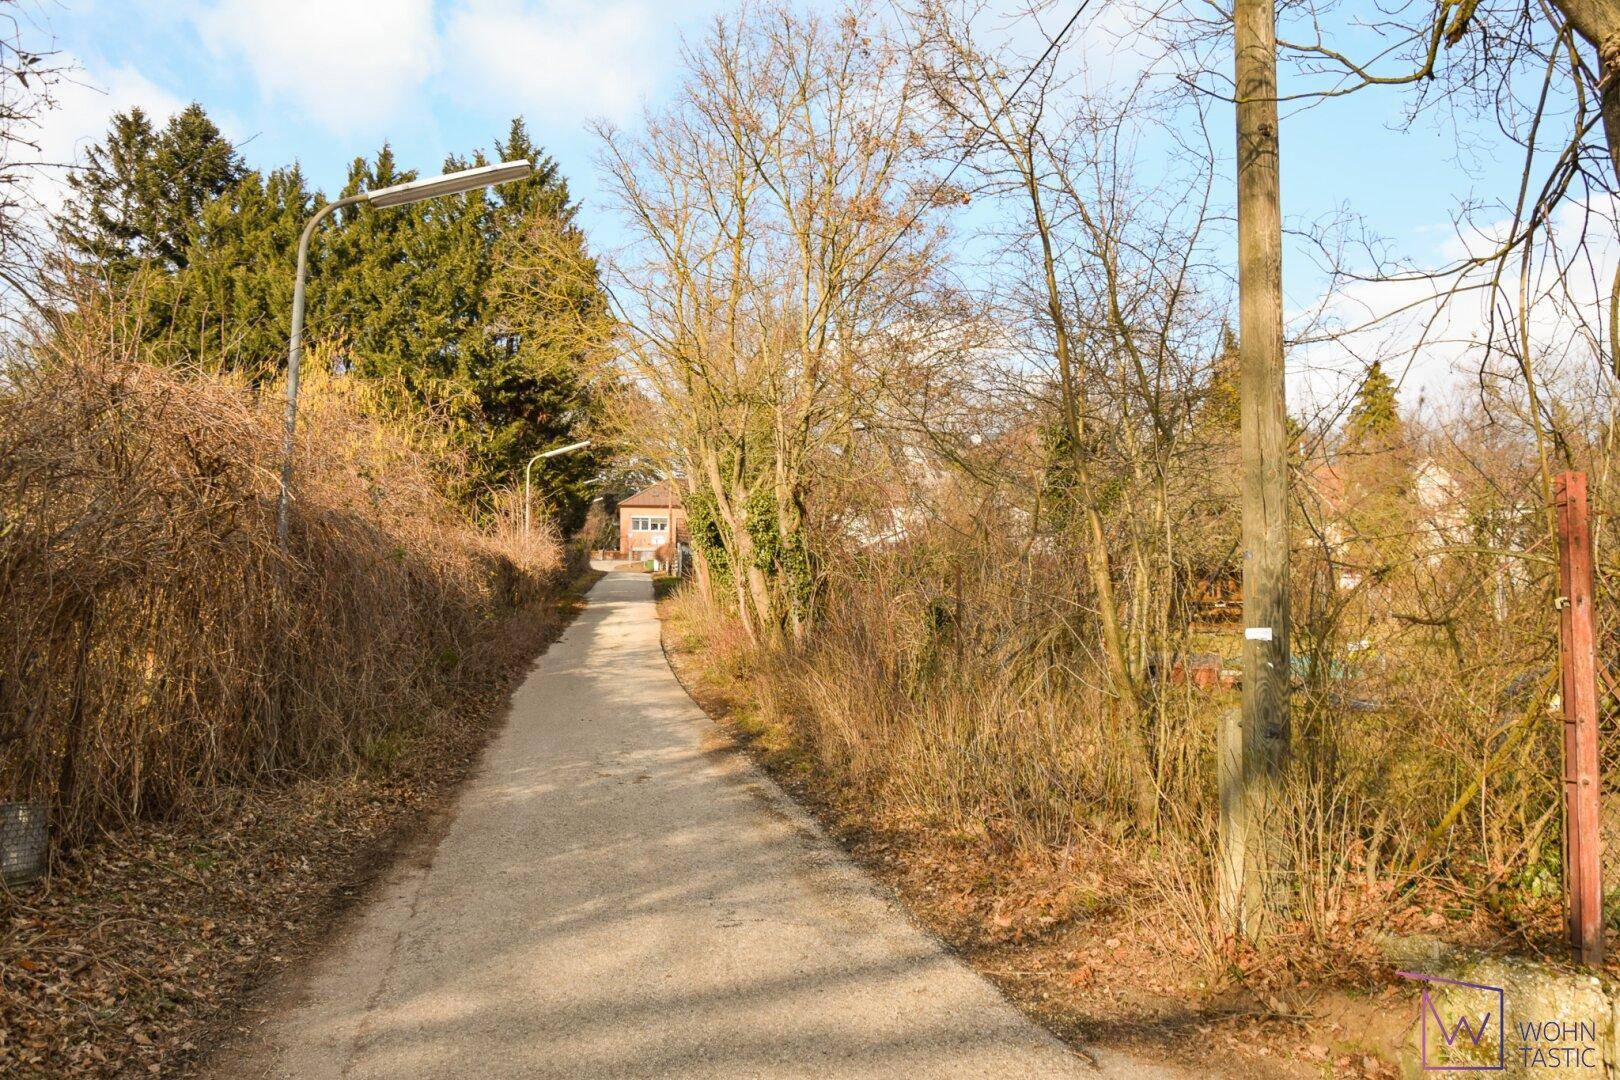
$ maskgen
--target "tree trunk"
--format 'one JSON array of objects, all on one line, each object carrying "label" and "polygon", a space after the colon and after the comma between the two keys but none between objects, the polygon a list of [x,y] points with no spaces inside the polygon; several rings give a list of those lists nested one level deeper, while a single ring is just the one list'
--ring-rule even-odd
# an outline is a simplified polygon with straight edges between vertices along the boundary
[{"label": "tree trunk", "polygon": [[1616,72],[1620,65],[1620,0],[1553,0],[1553,5],[1568,21],[1571,28],[1597,52],[1599,68],[1599,105],[1616,180],[1620,182],[1620,85],[1616,85]]}]

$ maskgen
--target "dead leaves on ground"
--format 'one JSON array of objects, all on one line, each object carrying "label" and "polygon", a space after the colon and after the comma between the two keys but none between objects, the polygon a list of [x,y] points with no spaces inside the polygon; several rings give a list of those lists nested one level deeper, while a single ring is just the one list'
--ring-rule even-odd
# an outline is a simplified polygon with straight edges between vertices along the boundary
[{"label": "dead leaves on ground", "polygon": [[538,609],[513,618],[488,643],[500,658],[499,675],[475,700],[447,704],[436,722],[418,724],[404,753],[391,757],[386,767],[275,788],[237,791],[229,803],[185,824],[142,824],[60,861],[48,882],[11,895],[0,890],[0,1077],[170,1076],[190,1072],[228,1031],[255,987],[280,968],[298,961],[338,911],[361,892],[392,851],[467,775],[517,679],[581,604],[571,595],[562,602],[563,613]]},{"label": "dead leaves on ground", "polygon": [[0,1075],[159,1075],[190,1060],[205,1046],[222,1011],[297,946],[302,924],[340,900],[345,871],[427,801],[429,791],[398,781],[372,785],[353,779],[325,785],[308,783],[276,796],[247,797],[188,828],[143,826],[67,860],[45,887],[0,902]]}]

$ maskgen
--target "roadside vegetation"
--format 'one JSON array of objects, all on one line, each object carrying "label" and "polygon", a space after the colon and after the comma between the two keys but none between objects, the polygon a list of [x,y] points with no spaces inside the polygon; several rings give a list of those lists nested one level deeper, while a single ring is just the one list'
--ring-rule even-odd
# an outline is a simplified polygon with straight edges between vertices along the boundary
[{"label": "roadside vegetation", "polygon": [[[1531,957],[1561,953],[1560,722],[1554,476],[1584,469],[1594,497],[1600,658],[1614,655],[1620,313],[1614,215],[1620,124],[1610,4],[1327,4],[1280,10],[1287,100],[1318,105],[1349,93],[1397,95],[1402,124],[1441,122],[1460,156],[1522,160],[1513,190],[1456,193],[1447,263],[1406,261],[1353,209],[1289,226],[1321,295],[1288,318],[1289,367],[1307,384],[1290,411],[1291,749],[1263,833],[1283,876],[1260,933],[1238,934],[1220,896],[1218,758],[1239,698],[1241,390],[1228,212],[1230,11],[1196,4],[1030,5],[1011,21],[975,1],[854,2],[825,11],[772,0],[726,12],[682,48],[675,88],[634,123],[598,125],[603,200],[621,219],[618,249],[598,263],[564,179],[516,120],[491,147],[444,164],[534,156],[535,177],[499,192],[341,214],[317,243],[290,541],[274,541],[280,379],[296,235],[322,199],[295,167],[252,170],[198,104],[164,121],[129,111],[89,151],[58,214],[0,197],[5,328],[0,373],[0,795],[49,807],[54,868],[37,891],[0,896],[0,1070],[49,1075],[182,1067],[242,997],[466,769],[513,675],[560,623],[578,568],[568,534],[601,544],[613,527],[587,487],[609,467],[680,484],[691,536],[693,579],[662,599],[688,682],[948,938],[1061,1030],[1105,1040],[1156,1029],[1178,1049],[1214,1030],[1249,1064],[1272,1054],[1327,1073],[1389,1074],[1384,1035],[1324,1017],[1323,1001],[1382,991],[1403,959],[1474,948]],[[37,49],[0,47],[0,146],[25,141],[58,73]],[[543,471],[536,531],[522,530],[521,470],[533,453],[590,433],[594,447]],[[353,163],[343,194],[414,177],[385,146]],[[1620,771],[1611,664],[1599,671],[1608,802]],[[1405,372],[1438,356],[1459,378],[1447,394],[1402,398]],[[26,190],[13,158],[0,154],[0,196]]]},{"label": "roadside vegetation", "polygon": [[0,542],[0,710],[0,784],[10,797],[46,806],[51,824],[52,866],[46,881],[0,894],[0,1070],[9,1075],[98,1075],[175,1067],[216,1043],[262,977],[303,949],[466,774],[517,678],[566,620],[584,564],[545,518],[525,535],[516,503],[475,521],[444,492],[445,451],[428,431],[378,419],[365,384],[319,373],[304,386],[294,507],[285,548],[274,537],[281,436],[281,402],[240,377],[148,361],[106,297],[83,296],[69,320],[12,355],[0,408],[0,508],[7,524]]},{"label": "roadside vegetation", "polygon": [[[1353,373],[1336,392],[1307,396],[1291,412],[1292,751],[1267,832],[1287,879],[1265,935],[1237,935],[1219,903],[1217,760],[1223,726],[1235,722],[1242,641],[1239,374],[1217,193],[1221,164],[1197,93],[1215,27],[1159,10],[1131,27],[1168,58],[1131,84],[1097,87],[1054,35],[1020,48],[977,5],[916,4],[893,26],[860,3],[828,15],[768,4],[723,20],[687,53],[683,89],[634,132],[605,132],[609,169],[635,242],[615,267],[615,288],[633,296],[620,363],[643,396],[621,403],[624,439],[683,479],[697,567],[691,584],[668,602],[671,638],[694,685],[892,875],[933,923],[1031,1003],[1065,1000],[1074,1031],[1122,1035],[1120,1003],[1182,1038],[1226,1017],[1271,1017],[1287,1034],[1255,1045],[1324,1068],[1380,1074],[1394,1067],[1361,1044],[1405,1036],[1329,1030],[1322,994],[1382,992],[1405,958],[1473,948],[1552,958],[1563,956],[1556,544],[1548,507],[1557,470],[1585,469],[1595,492],[1601,656],[1613,651],[1614,363],[1575,277],[1609,273],[1581,230],[1611,235],[1614,222],[1587,203],[1550,225],[1561,191],[1548,188],[1501,248],[1438,271],[1352,263],[1357,241],[1336,224],[1301,227],[1331,272],[1328,301],[1289,326],[1296,357],[1350,359]],[[1395,317],[1361,326],[1333,314],[1333,288],[1393,279],[1426,296],[1416,327]],[[1397,381],[1415,355],[1454,352],[1462,386],[1452,396],[1402,405]],[[1546,57],[1550,80],[1586,78],[1534,25],[1478,27]],[[1612,185],[1602,140],[1580,126],[1564,129],[1585,184]],[[1568,116],[1500,96],[1453,65],[1449,77],[1526,122]],[[1434,328],[1482,292],[1491,297],[1466,348]],[[1604,675],[1605,729],[1615,703]]]},{"label": "roadside vegetation", "polygon": [[[136,110],[119,115],[70,176],[70,196],[56,214],[35,204],[0,207],[6,324],[0,339],[0,801],[42,809],[49,824],[49,868],[43,879],[0,890],[0,1075],[144,1075],[184,1070],[224,1039],[266,977],[310,947],[465,778],[516,682],[572,615],[591,573],[574,542],[600,461],[586,453],[536,472],[532,527],[525,527],[521,467],[535,452],[584,435],[598,409],[585,327],[606,308],[565,181],[515,120],[494,152],[537,161],[534,177],[517,185],[395,211],[356,210],[317,237],[287,539],[276,535],[293,254],[299,230],[323,199],[293,168],[253,172],[197,104],[160,123]],[[20,145],[46,109],[57,72],[20,37],[5,44],[0,136]],[[411,179],[386,148],[352,168],[347,191]],[[0,166],[11,191],[28,191],[11,157]]]},{"label": "roadside vegetation", "polygon": [[275,543],[275,509],[281,442],[281,403],[240,379],[146,362],[112,319],[87,298],[71,322],[8,363],[9,391],[0,400],[0,450],[7,462],[0,493],[7,520],[0,623],[6,668],[0,678],[2,782],[10,792],[48,804],[57,838],[69,844],[144,818],[174,818],[203,807],[223,788],[374,758],[467,680],[484,679],[479,643],[501,617],[551,595],[565,575],[565,548],[548,522],[526,537],[509,513],[477,529],[442,493],[414,433],[367,418],[364,385],[318,375],[305,389],[300,465],[287,546]]}]

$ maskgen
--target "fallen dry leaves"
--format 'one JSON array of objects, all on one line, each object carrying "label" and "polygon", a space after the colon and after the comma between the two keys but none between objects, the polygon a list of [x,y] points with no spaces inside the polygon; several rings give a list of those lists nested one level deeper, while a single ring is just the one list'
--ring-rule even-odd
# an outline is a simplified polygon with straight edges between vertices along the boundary
[{"label": "fallen dry leaves", "polygon": [[1130,859],[1127,847],[1098,836],[1096,843],[1066,850],[1034,850],[1002,838],[992,822],[971,833],[951,833],[923,823],[881,818],[867,803],[850,799],[836,775],[824,773],[781,732],[732,722],[733,711],[743,706],[736,681],[705,669],[702,650],[667,634],[666,650],[688,690],[730,737],[812,812],[858,862],[897,893],[912,916],[998,985],[1007,996],[1076,1048],[1107,1047],[1210,1075],[1241,1075],[1259,1080],[1276,1077],[1396,1077],[1397,1069],[1386,1057],[1390,1042],[1401,1040],[1411,1010],[1367,948],[1366,927],[1349,919],[1335,948],[1289,945],[1264,958],[1235,951],[1226,977],[1212,976],[1197,947],[1165,912],[1148,864]]},{"label": "fallen dry leaves", "polygon": [[203,817],[180,823],[141,823],[60,861],[47,882],[11,895],[0,890],[0,1077],[39,1077],[180,1075],[194,1070],[265,979],[309,950],[337,912],[362,893],[399,844],[443,804],[471,768],[522,672],[580,607],[576,591],[559,604],[516,615],[489,643],[498,656],[487,686],[473,699],[453,704],[406,736],[395,756],[349,775],[297,780],[279,788],[238,791]]}]

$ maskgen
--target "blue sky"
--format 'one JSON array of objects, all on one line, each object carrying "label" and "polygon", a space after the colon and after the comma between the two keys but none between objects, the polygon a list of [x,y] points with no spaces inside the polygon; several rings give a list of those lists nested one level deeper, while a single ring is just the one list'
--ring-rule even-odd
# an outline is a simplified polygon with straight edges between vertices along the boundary
[{"label": "blue sky", "polygon": [[700,1],[667,6],[633,0],[558,0],[546,3],[494,0],[168,0],[156,4],[113,0],[49,0],[45,12],[59,49],[79,65],[78,86],[63,88],[63,109],[50,121],[50,148],[77,147],[98,137],[110,112],[138,103],[161,113],[192,100],[201,102],[242,149],[251,165],[267,167],[299,160],[315,184],[329,192],[341,184],[348,162],[391,141],[403,165],[434,173],[447,153],[487,148],[515,114],[525,115],[535,134],[589,199],[591,145],[583,124],[590,115],[631,122],[642,99],[657,100],[672,74],[677,36],[700,28],[718,5]]},{"label": "blue sky", "polygon": [[[525,115],[537,140],[559,161],[585,207],[585,222],[602,244],[611,245],[616,231],[598,201],[588,117],[633,124],[643,102],[658,102],[678,77],[678,40],[699,34],[714,13],[734,6],[726,0],[359,0],[40,0],[57,48],[79,69],[43,133],[47,156],[62,161],[101,135],[110,113],[139,103],[160,115],[194,99],[206,107],[256,167],[271,167],[298,160],[316,185],[329,192],[341,184],[348,161],[390,141],[403,165],[433,173],[447,154],[489,146],[515,114]],[[1425,120],[1413,132],[1396,132],[1405,98],[1402,91],[1376,90],[1326,102],[1283,123],[1285,215],[1292,221],[1314,220],[1348,205],[1415,259],[1432,259],[1450,239],[1449,214],[1460,196],[1500,201],[1511,194],[1518,163],[1487,145],[1465,168],[1453,160],[1450,137]],[[1319,280],[1296,250],[1288,261],[1289,304],[1303,310],[1319,292]],[[1092,38],[1086,62],[1107,63],[1106,8],[1100,3],[1083,24]],[[1230,111],[1219,107],[1212,121],[1217,138],[1229,141]],[[1064,4],[1047,11],[1043,21],[1059,26],[1073,9]],[[1216,210],[1229,214],[1232,192],[1229,171]]]}]

